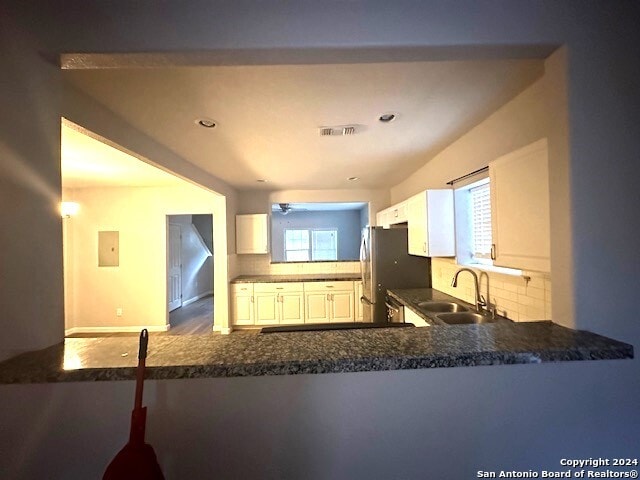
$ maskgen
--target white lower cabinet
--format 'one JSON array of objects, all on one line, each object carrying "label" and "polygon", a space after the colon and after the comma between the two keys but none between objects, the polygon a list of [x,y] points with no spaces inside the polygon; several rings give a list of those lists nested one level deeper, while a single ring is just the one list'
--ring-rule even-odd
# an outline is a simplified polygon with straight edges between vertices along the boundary
[{"label": "white lower cabinet", "polygon": [[254,286],[255,308],[255,325],[262,325],[304,323],[304,313],[303,296],[304,288],[302,283],[256,283]]},{"label": "white lower cabinet", "polygon": [[240,284],[234,284],[231,286],[232,300],[232,319],[234,325],[254,325],[254,308],[253,283],[242,283]]},{"label": "white lower cabinet", "polygon": [[305,283],[305,293],[306,323],[345,322],[355,322],[354,287],[354,282],[350,281],[339,281],[337,282],[309,282]]},{"label": "white lower cabinet", "polygon": [[[252,283],[232,284],[232,324],[240,326],[340,322],[355,322],[358,309],[359,321],[362,321],[362,313],[359,301],[360,294],[356,297],[354,282],[350,281],[330,282],[278,283]],[[360,282],[355,283],[361,287]]]},{"label": "white lower cabinet", "polygon": [[304,294],[302,290],[298,292],[289,292],[280,294],[280,324],[295,324],[304,323],[305,319]]},{"label": "white lower cabinet", "polygon": [[305,292],[305,302],[306,314],[305,323],[326,323],[330,321],[330,294],[323,292]]}]

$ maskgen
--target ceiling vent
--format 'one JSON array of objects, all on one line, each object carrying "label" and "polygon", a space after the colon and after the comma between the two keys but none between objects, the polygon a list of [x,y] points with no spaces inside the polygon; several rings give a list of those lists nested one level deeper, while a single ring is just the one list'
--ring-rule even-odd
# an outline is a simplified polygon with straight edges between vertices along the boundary
[{"label": "ceiling vent", "polygon": [[319,128],[319,132],[320,136],[335,136],[354,135],[356,132],[356,126],[352,125],[342,125],[344,126],[321,127]]}]

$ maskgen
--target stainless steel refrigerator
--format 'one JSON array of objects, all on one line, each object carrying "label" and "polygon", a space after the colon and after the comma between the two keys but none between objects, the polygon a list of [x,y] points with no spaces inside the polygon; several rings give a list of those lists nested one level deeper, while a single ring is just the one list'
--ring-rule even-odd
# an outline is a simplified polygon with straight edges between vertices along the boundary
[{"label": "stainless steel refrigerator", "polygon": [[429,258],[410,255],[407,253],[408,247],[408,231],[406,227],[384,229],[380,227],[368,227],[363,229],[360,252],[360,263],[363,288],[363,295],[360,300],[363,305],[364,322],[387,323],[387,310],[385,304],[386,290],[396,288],[427,288],[431,286],[431,267]]}]

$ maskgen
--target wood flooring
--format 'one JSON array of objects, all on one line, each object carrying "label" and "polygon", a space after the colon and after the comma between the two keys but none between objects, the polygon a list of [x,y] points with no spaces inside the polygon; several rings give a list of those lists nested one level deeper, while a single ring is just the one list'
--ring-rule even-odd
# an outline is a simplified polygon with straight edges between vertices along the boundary
[{"label": "wood flooring", "polygon": [[170,324],[171,328],[165,333],[171,335],[194,335],[211,333],[213,328],[213,296],[208,296],[186,306],[180,307],[170,313]]},{"label": "wood flooring", "polygon": [[[192,303],[186,306],[181,307],[169,313],[170,329],[165,332],[150,332],[151,336],[162,335],[197,335],[212,334],[213,324],[213,296],[207,296]],[[69,338],[88,338],[111,337],[119,337],[138,336],[140,332],[113,332],[111,333],[78,333],[67,336]]]}]

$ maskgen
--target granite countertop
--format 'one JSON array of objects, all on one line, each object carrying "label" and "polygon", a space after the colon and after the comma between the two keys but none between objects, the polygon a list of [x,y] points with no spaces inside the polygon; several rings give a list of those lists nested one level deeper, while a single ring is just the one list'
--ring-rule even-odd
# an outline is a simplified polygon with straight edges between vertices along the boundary
[{"label": "granite countertop", "polygon": [[[437,318],[438,312],[428,312],[422,309],[418,305],[419,302],[432,301],[453,302],[467,307],[469,312],[475,312],[475,306],[471,305],[466,302],[437,290],[429,288],[417,288],[413,289],[391,289],[387,290],[387,294],[405,306],[409,308],[420,317],[426,321],[431,325],[451,326]],[[497,314],[494,319],[494,323],[513,323],[512,320]],[[454,325],[464,327],[467,325]]]},{"label": "granite countertop", "polygon": [[[542,322],[427,327],[423,328],[392,328],[260,334],[256,332],[234,332],[229,335],[214,334],[183,336],[150,334],[146,379],[169,379],[352,372],[509,364],[524,364],[560,361],[633,358],[633,346],[588,332],[572,330],[546,321]],[[70,338],[59,344],[40,351],[27,353],[0,363],[0,383],[42,383],[49,382],[134,380],[137,360],[138,336],[96,338]]]},{"label": "granite countertop", "polygon": [[307,282],[330,281],[359,281],[361,278],[359,274],[349,273],[320,273],[316,274],[297,274],[275,275],[243,275],[233,278],[230,283],[234,284],[241,283],[269,283],[292,282]]}]

